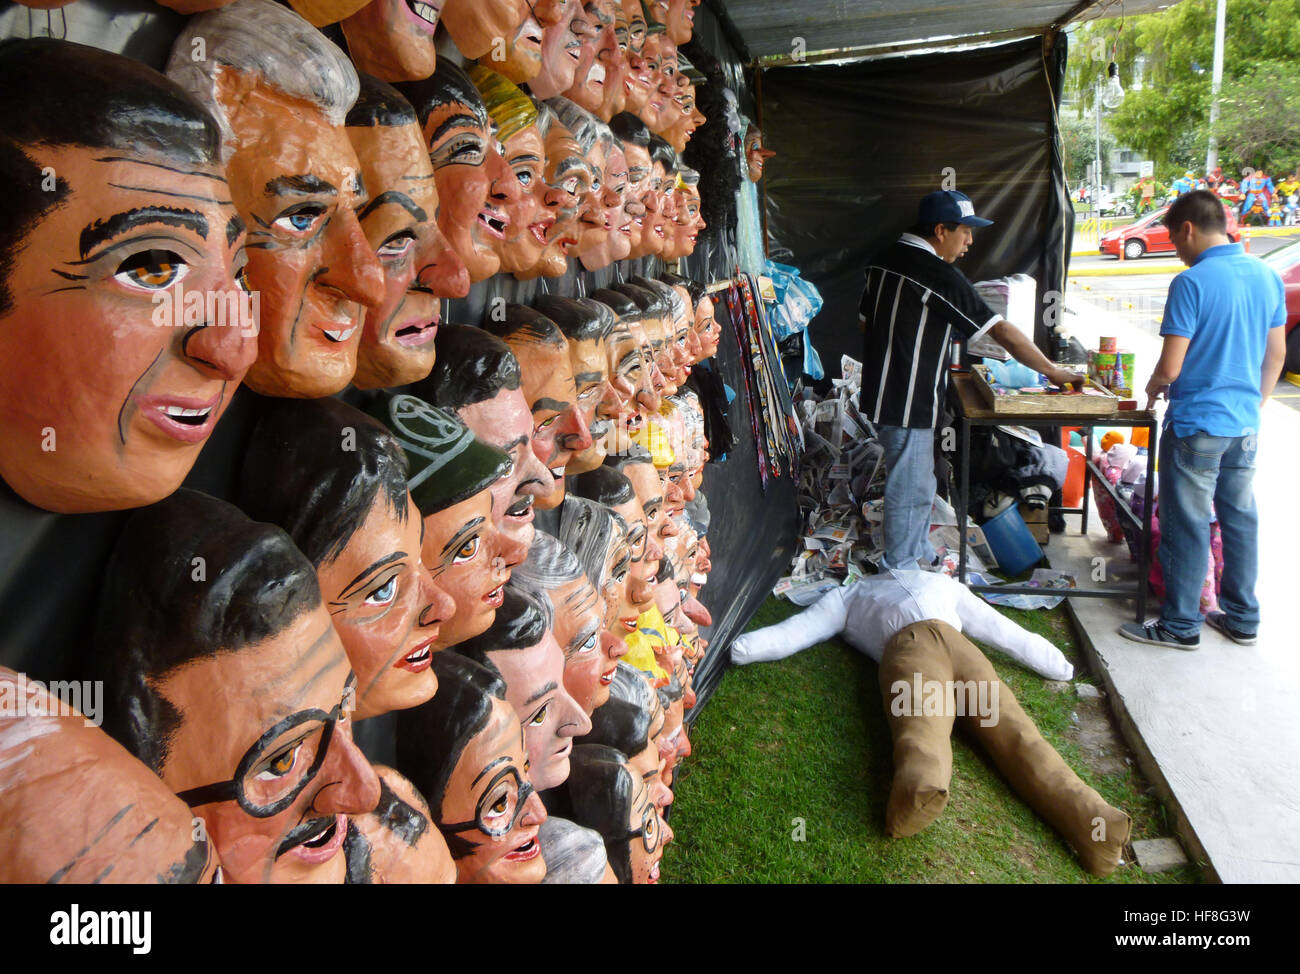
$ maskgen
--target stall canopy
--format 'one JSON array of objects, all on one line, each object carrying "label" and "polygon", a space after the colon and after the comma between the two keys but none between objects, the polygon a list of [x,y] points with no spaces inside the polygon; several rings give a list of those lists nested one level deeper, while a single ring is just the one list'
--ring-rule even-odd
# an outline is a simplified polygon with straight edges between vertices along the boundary
[{"label": "stall canopy", "polygon": [[1040,36],[1052,29],[1079,20],[1146,13],[1172,6],[1176,0],[1061,0],[1023,0],[1011,4],[1002,0],[970,0],[960,3],[925,0],[760,0],[705,0],[715,10],[723,7],[742,40],[748,56],[756,59],[814,57],[835,53],[844,58],[877,54],[892,48],[910,49],[1005,40],[1025,36]]}]

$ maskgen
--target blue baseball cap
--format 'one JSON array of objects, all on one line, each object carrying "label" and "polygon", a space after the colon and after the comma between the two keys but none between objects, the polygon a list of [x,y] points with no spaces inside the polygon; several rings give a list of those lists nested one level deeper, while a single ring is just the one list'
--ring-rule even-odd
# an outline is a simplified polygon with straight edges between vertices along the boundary
[{"label": "blue baseball cap", "polygon": [[993,221],[976,216],[970,198],[963,193],[953,190],[939,190],[926,195],[919,203],[917,223],[932,227],[940,223],[959,223],[974,227],[982,227],[991,225]]}]

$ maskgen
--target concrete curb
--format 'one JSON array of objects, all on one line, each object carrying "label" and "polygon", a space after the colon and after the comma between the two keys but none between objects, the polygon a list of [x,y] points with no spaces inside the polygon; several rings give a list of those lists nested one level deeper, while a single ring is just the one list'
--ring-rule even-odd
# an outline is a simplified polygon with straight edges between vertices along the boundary
[{"label": "concrete curb", "polygon": [[1103,685],[1121,735],[1133,754],[1140,771],[1155,790],[1169,818],[1171,826],[1195,865],[1202,871],[1203,878],[1212,883],[1222,882],[1209,856],[1177,799],[1163,771],[1158,764],[1111,677],[1109,669],[1075,610],[1074,599],[1066,598],[1067,612],[1091,672]]}]

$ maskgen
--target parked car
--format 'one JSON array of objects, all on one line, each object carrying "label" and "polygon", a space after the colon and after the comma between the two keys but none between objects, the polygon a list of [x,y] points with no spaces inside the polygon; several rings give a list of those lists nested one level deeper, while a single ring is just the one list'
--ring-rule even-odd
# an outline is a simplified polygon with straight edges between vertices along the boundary
[{"label": "parked car", "polygon": [[[1118,257],[1122,247],[1125,260],[1137,259],[1145,254],[1171,253],[1175,250],[1166,227],[1161,222],[1169,207],[1163,207],[1133,223],[1107,231],[1100,238],[1099,253]],[[1233,211],[1225,208],[1228,237],[1235,242],[1241,240],[1240,229]]]},{"label": "parked car", "polygon": [[1287,354],[1285,367],[1287,372],[1300,374],[1300,327],[1300,278],[1300,240],[1295,240],[1265,255],[1261,259],[1272,266],[1281,276],[1285,285]]}]

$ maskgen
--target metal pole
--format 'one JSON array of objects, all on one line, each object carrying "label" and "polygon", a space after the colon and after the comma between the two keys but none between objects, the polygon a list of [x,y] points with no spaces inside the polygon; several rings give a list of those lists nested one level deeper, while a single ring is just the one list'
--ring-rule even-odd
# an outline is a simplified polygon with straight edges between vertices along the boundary
[{"label": "metal pole", "polygon": [[1206,160],[1206,178],[1218,164],[1218,154],[1215,130],[1219,116],[1219,99],[1222,82],[1225,36],[1226,0],[1218,0],[1215,25],[1215,43],[1212,72],[1212,93],[1209,120],[1209,135]]},{"label": "metal pole", "polygon": [[[1096,212],[1100,195],[1102,175],[1101,170],[1101,87],[1100,83],[1095,83],[1096,151],[1094,162],[1094,191],[1092,203],[1094,215],[1100,217]],[[1098,235],[1100,236],[1100,225],[1098,225]]]}]

